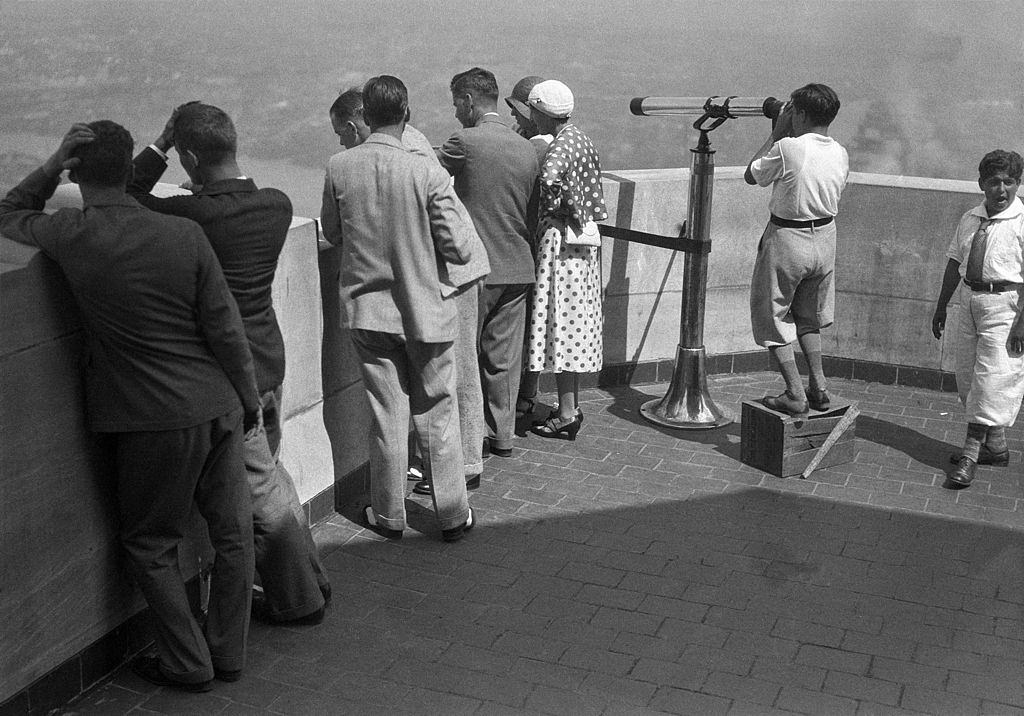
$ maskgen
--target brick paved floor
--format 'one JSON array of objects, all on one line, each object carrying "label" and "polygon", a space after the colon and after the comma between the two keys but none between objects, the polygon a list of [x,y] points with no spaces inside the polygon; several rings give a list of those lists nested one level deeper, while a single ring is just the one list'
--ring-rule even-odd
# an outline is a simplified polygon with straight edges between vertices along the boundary
[{"label": "brick paved floor", "polygon": [[[151,688],[124,670],[65,712],[87,714],[644,714],[1024,714],[1024,515],[1021,425],[1011,431],[1011,467],[983,468],[971,489],[954,493],[940,488],[950,449],[961,443],[964,427],[954,395],[835,379],[832,394],[860,402],[856,462],[815,472],[809,480],[779,479],[740,464],[738,425],[702,433],[657,428],[637,416],[640,403],[665,393],[665,386],[586,392],[584,429],[575,443],[522,437],[511,459],[490,458],[480,490],[471,494],[479,525],[463,542],[445,545],[438,538],[425,499],[410,497],[411,528],[400,542],[383,541],[340,514],[315,529],[334,584],[334,604],[319,627],[289,628],[253,624],[250,665],[243,680],[198,696]],[[715,400],[739,416],[739,400],[781,390],[774,375],[761,373],[712,377]]]}]

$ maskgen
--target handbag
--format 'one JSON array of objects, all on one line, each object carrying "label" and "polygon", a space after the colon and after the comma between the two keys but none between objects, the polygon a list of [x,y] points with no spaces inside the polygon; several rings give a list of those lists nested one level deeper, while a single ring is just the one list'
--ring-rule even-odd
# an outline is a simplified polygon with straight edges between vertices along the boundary
[{"label": "handbag", "polygon": [[570,221],[566,223],[565,229],[564,242],[569,245],[601,247],[601,237],[596,222],[592,221],[587,221],[580,227],[574,222]]}]

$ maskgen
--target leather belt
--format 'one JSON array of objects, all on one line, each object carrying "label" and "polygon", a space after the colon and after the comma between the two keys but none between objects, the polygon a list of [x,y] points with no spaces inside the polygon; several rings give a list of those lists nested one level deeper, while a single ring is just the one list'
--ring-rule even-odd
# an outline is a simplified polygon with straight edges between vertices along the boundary
[{"label": "leather belt", "polygon": [[999,293],[1018,289],[1024,287],[1024,283],[1014,282],[977,282],[964,279],[963,281],[971,290],[976,292]]},{"label": "leather belt", "polygon": [[824,226],[832,223],[834,217],[829,217],[807,220],[796,220],[784,219],[772,214],[769,221],[779,227],[788,228],[808,228]]}]

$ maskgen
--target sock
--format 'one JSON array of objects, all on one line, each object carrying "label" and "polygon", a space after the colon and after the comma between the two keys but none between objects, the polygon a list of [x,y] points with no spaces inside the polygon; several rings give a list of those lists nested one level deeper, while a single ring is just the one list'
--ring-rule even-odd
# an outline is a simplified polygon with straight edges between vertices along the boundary
[{"label": "sock", "polygon": [[798,400],[804,400],[804,395],[802,381],[796,363],[792,345],[788,344],[781,346],[773,346],[769,350],[779,366],[780,371],[786,383],[787,389],[791,396]]},{"label": "sock", "polygon": [[812,390],[825,390],[825,378],[823,370],[821,337],[820,333],[815,331],[800,335],[798,339],[803,353],[808,364],[809,378],[809,385]]},{"label": "sock", "polygon": [[970,458],[977,463],[981,445],[984,441],[988,430],[987,426],[976,423],[968,423],[967,435],[964,446],[963,455]]},{"label": "sock", "polygon": [[1001,426],[989,426],[987,433],[987,437],[984,444],[991,453],[995,454],[1005,452],[1009,449],[1006,440],[1005,427]]}]

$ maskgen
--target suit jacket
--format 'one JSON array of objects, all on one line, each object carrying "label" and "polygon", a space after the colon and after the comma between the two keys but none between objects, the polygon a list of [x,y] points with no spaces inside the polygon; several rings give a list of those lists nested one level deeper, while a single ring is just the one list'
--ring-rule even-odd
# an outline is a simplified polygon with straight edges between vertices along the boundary
[{"label": "suit jacket", "polygon": [[[462,201],[456,200],[456,210],[460,215],[459,228],[466,233],[464,240],[470,244],[470,260],[463,264],[455,264],[443,259],[439,266],[442,296],[451,296],[465,286],[488,275],[491,269],[486,250]],[[402,145],[412,153],[425,157],[433,164],[439,165],[436,152],[426,137],[411,125],[406,124],[402,137]],[[322,205],[321,224],[332,226],[337,224],[337,212],[336,203],[332,195],[333,188],[325,185],[325,197]]]},{"label": "suit jacket", "polygon": [[266,393],[282,384],[285,373],[285,352],[284,343],[272,302],[272,286],[280,254],[292,221],[292,204],[282,191],[269,188],[259,189],[251,179],[228,179],[203,186],[199,194],[159,198],[149,193],[167,168],[166,160],[148,146],[134,159],[135,175],[127,191],[142,204],[159,213],[186,217],[199,223],[219,260],[229,287],[237,302],[254,361],[259,390]]},{"label": "suit jacket", "polygon": [[423,342],[453,342],[458,331],[454,301],[446,297],[441,278],[444,262],[465,266],[472,258],[471,230],[457,207],[458,200],[447,174],[437,163],[409,151],[400,141],[386,134],[374,133],[361,145],[334,155],[328,162],[321,220],[324,237],[342,247],[340,289],[347,327],[402,335]]},{"label": "suit jacket", "polygon": [[240,399],[247,411],[255,411],[259,405],[253,365],[237,307],[216,258],[200,227],[190,220],[151,213],[129,196],[106,204],[88,204],[84,210],[62,209],[48,216],[42,210],[58,184],[38,169],[10,192],[0,204],[0,233],[13,240],[35,246],[60,265],[82,314],[87,339],[86,380],[87,410],[91,429],[100,432],[120,432],[174,430],[199,425],[238,408]]},{"label": "suit jacket", "polygon": [[529,141],[516,133],[491,113],[481,118],[476,126],[462,129],[451,136],[437,152],[441,164],[454,176],[456,193],[465,205],[486,248],[492,269],[487,284],[520,284],[533,283],[535,279],[534,261],[531,250],[532,233],[528,225],[528,207],[535,188],[539,170],[536,151]]}]

